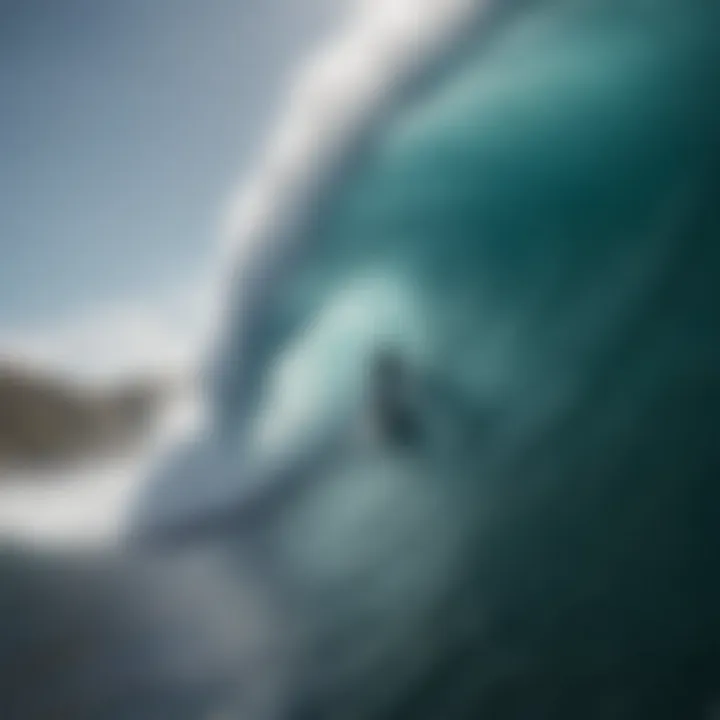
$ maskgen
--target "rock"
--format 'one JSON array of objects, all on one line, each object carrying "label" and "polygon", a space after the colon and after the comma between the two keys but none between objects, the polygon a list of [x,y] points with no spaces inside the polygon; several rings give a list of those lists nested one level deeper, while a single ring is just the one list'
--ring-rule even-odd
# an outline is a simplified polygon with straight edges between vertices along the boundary
[{"label": "rock", "polygon": [[159,377],[138,377],[128,381],[99,385],[6,361],[0,365],[0,472],[9,468],[52,466],[94,459],[131,449],[153,428],[172,393],[171,383]]}]

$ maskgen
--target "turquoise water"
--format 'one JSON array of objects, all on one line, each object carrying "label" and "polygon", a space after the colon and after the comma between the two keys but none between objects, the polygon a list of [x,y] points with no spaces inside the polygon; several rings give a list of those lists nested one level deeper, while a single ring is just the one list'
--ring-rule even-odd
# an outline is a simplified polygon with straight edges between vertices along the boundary
[{"label": "turquoise water", "polygon": [[[500,28],[488,43],[469,51],[436,87],[386,123],[317,219],[315,245],[297,279],[279,294],[276,313],[306,317],[335,301],[359,278],[379,278],[403,288],[409,308],[404,326],[369,336],[361,351],[369,355],[389,341],[410,365],[452,387],[490,419],[468,429],[466,417],[450,410],[449,437],[470,433],[471,441],[443,453],[431,443],[416,452],[426,461],[408,486],[402,473],[383,483],[399,493],[390,499],[397,524],[423,527],[408,548],[393,536],[376,552],[388,565],[367,577],[370,610],[340,601],[336,611],[349,642],[373,647],[375,661],[353,665],[351,644],[326,663],[319,649],[321,697],[338,713],[343,701],[379,717],[701,717],[714,693],[718,668],[713,639],[718,629],[720,581],[712,559],[718,554],[718,401],[720,397],[717,277],[720,264],[715,188],[718,175],[718,63],[709,5],[595,6],[543,5]],[[297,534],[346,549],[346,563],[373,534],[373,513],[356,510],[361,542],[324,519],[346,507],[341,496]],[[409,614],[410,637],[397,641],[406,653],[428,652],[413,662],[379,639]],[[313,356],[331,384],[338,356],[320,345]],[[450,574],[436,566],[423,541],[431,534]],[[423,521],[412,519],[419,494],[435,509]],[[355,481],[374,488],[378,472],[373,464]],[[374,643],[351,632],[369,622]],[[302,560],[314,568],[317,550]],[[428,404],[428,424],[439,410]],[[340,657],[353,669],[335,669]],[[382,312],[370,315],[381,329]]]}]

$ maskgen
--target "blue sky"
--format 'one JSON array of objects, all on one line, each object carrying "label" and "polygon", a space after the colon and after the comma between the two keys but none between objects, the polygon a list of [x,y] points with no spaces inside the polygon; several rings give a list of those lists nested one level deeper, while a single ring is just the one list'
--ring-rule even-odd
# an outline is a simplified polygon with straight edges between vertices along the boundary
[{"label": "blue sky", "polygon": [[141,307],[191,284],[214,251],[221,208],[229,193],[257,155],[297,62],[329,27],[337,10],[329,0],[5,0],[0,0],[0,336],[30,327],[48,328],[88,314],[93,308],[131,301]]}]

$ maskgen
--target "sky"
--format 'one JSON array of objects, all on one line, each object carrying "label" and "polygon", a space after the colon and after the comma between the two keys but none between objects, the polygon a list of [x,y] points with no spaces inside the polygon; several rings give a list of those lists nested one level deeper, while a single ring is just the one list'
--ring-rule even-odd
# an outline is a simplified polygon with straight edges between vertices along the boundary
[{"label": "sky", "polygon": [[[194,284],[214,255],[223,203],[257,158],[296,65],[334,25],[340,4],[325,0],[0,0],[0,345],[52,346],[71,360],[89,360],[94,353],[99,364],[134,346],[137,355],[143,337],[170,346],[182,344],[182,325],[191,323]],[[106,329],[112,322],[113,338]]]}]

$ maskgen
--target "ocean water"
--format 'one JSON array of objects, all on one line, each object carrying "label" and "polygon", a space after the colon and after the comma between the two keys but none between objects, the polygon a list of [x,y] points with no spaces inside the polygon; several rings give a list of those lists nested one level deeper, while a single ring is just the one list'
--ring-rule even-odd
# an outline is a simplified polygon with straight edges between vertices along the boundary
[{"label": "ocean water", "polygon": [[[718,321],[720,129],[716,2],[549,2],[471,8],[458,3],[438,51],[385,87],[372,75],[358,106],[375,108],[356,125],[340,113],[342,150],[323,157],[324,142],[292,145],[275,159],[244,224],[225,325],[207,381],[215,425],[167,459],[137,499],[118,558],[84,558],[79,573],[57,558],[50,574],[24,562],[10,562],[14,603],[2,616],[22,619],[2,684],[6,718],[45,718],[438,719],[713,718],[720,688],[719,462],[720,334]],[[73,618],[68,655],[48,656],[48,643],[66,624],[41,624],[58,594]],[[405,36],[388,32],[384,48],[391,69],[421,50],[392,55]],[[12,665],[21,651],[40,662],[41,672]],[[72,589],[92,587],[79,616]],[[241,251],[249,237],[262,240],[249,255]],[[310,119],[321,122],[325,94]]]}]

